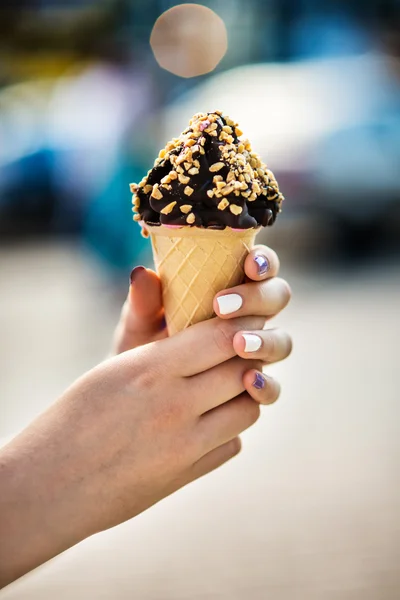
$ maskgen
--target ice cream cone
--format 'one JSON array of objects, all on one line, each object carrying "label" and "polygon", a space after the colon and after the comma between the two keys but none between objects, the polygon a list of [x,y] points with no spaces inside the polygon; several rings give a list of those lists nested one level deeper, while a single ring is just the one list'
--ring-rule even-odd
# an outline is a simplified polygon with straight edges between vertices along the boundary
[{"label": "ice cream cone", "polygon": [[164,307],[169,334],[171,335],[193,324],[210,318],[214,315],[213,306],[213,299],[216,293],[222,290],[242,283],[244,276],[244,261],[254,242],[258,229],[244,229],[239,231],[228,228],[222,230],[204,229],[193,227],[171,228],[160,226],[145,226],[151,238],[155,265],[162,282]]}]

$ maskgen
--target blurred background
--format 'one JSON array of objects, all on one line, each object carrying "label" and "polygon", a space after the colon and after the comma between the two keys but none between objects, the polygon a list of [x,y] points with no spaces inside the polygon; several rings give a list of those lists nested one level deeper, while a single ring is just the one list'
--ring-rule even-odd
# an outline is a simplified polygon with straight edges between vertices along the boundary
[{"label": "blurred background", "polygon": [[295,350],[288,362],[270,368],[283,384],[282,397],[244,437],[243,455],[221,470],[183,490],[131,522],[84,542],[2,592],[0,598],[97,598],[263,600],[397,600],[400,596],[400,465],[399,406],[396,380],[400,318],[400,36],[400,0],[210,0],[195,6],[164,0],[1,0],[0,17],[0,439],[8,439],[51,403],[74,379],[106,357],[132,266],[138,263],[151,264],[150,248],[132,221],[129,182],[141,180],[164,143],[184,129],[194,112],[220,109],[235,119],[277,177],[286,200],[277,224],[259,237],[280,253],[283,274],[293,287],[293,304],[276,320],[294,336]]}]

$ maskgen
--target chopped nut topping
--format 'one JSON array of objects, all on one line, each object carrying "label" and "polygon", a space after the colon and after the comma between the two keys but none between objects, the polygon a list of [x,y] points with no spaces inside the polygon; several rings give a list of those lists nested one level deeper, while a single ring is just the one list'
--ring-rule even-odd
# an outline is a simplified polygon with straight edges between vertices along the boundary
[{"label": "chopped nut topping", "polygon": [[238,215],[242,213],[243,209],[243,208],[237,205],[231,204],[229,208],[232,213],[237,216]]},{"label": "chopped nut topping", "polygon": [[229,201],[225,198],[223,198],[219,203],[217,207],[220,210],[224,210],[228,205],[229,207]]},{"label": "chopped nut topping", "polygon": [[222,181],[223,179],[224,178],[220,175],[215,175],[213,178],[213,182],[215,183],[219,181]]},{"label": "chopped nut topping", "polygon": [[191,175],[195,175],[199,173],[199,169],[195,167],[191,167],[193,168],[189,169],[188,173]]},{"label": "chopped nut topping", "polygon": [[233,171],[230,171],[227,176],[227,180],[226,178],[227,183],[228,183],[234,180],[235,179],[235,175]]},{"label": "chopped nut topping", "polygon": [[148,184],[143,187],[143,192],[146,194],[151,192],[153,188],[153,186]]},{"label": "chopped nut topping", "polygon": [[135,214],[133,217],[133,220],[136,221],[136,222],[141,220],[141,216],[139,214]]},{"label": "chopped nut topping", "polygon": [[207,193],[208,197],[211,198],[213,197],[214,193],[214,191],[212,190],[208,190]]},{"label": "chopped nut topping", "polygon": [[229,195],[234,189],[232,182],[221,189],[221,192],[223,196]]},{"label": "chopped nut topping", "polygon": [[184,144],[189,147],[194,146],[196,142],[195,141],[194,139],[190,139]]},{"label": "chopped nut topping", "polygon": [[180,207],[180,211],[185,214],[189,213],[192,209],[192,205],[183,205],[181,206]]},{"label": "chopped nut topping", "polygon": [[177,179],[178,175],[176,171],[172,170],[169,174],[170,179],[173,180]]},{"label": "chopped nut topping", "polygon": [[222,127],[222,130],[228,134],[231,134],[232,132],[232,128],[228,125],[226,125]]},{"label": "chopped nut topping", "polygon": [[190,215],[189,213],[186,219],[186,222],[189,224],[193,224],[195,221],[195,217],[194,213],[190,213]]},{"label": "chopped nut topping", "polygon": [[130,186],[130,190],[133,194],[137,192],[139,186],[137,184],[133,183],[131,183]]},{"label": "chopped nut topping", "polygon": [[187,185],[184,189],[184,194],[189,196],[193,193],[194,189],[192,187],[188,186]]},{"label": "chopped nut topping", "polygon": [[190,177],[186,176],[182,174],[179,174],[178,177],[179,182],[182,184],[186,185],[190,181]]},{"label": "chopped nut topping", "polygon": [[215,163],[209,167],[209,171],[212,172],[216,172],[223,168],[225,166],[224,163],[220,162],[216,163]]},{"label": "chopped nut topping", "polygon": [[170,214],[177,203],[176,201],[173,201],[163,208],[160,212],[165,215],[166,215]]},{"label": "chopped nut topping", "polygon": [[187,171],[188,170],[191,168],[192,164],[188,162],[184,162],[184,167]]},{"label": "chopped nut topping", "polygon": [[159,189],[158,184],[154,184],[152,192],[151,197],[156,199],[159,200],[163,198],[163,196]]}]

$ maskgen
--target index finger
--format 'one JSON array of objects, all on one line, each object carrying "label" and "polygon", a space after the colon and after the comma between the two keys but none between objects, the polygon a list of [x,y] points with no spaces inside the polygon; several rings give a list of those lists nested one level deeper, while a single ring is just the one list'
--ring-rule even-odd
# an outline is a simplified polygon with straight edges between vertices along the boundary
[{"label": "index finger", "polygon": [[255,316],[253,317],[244,317],[228,320],[223,320],[217,317],[192,326],[185,330],[180,332],[169,338],[159,341],[153,346],[156,356],[152,359],[159,361],[168,372],[176,376],[187,377],[203,372],[236,356],[233,344],[233,338],[238,331],[245,330],[255,330],[262,329],[265,323],[265,318]]},{"label": "index finger", "polygon": [[259,281],[274,277],[278,274],[280,264],[279,259],[275,251],[268,247],[263,245],[256,245],[250,252],[246,258],[244,266],[245,275],[252,281]]}]

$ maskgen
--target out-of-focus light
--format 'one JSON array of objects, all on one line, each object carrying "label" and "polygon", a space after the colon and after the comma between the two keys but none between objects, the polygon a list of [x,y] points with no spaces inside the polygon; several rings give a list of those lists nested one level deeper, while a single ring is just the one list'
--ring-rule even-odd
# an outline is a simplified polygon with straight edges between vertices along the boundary
[{"label": "out-of-focus light", "polygon": [[150,39],[150,43],[155,57],[160,66],[178,76],[187,78],[201,75],[213,71],[225,54],[228,46],[226,28],[222,19],[213,11],[207,7],[196,4],[182,4],[165,11],[155,22]]}]

